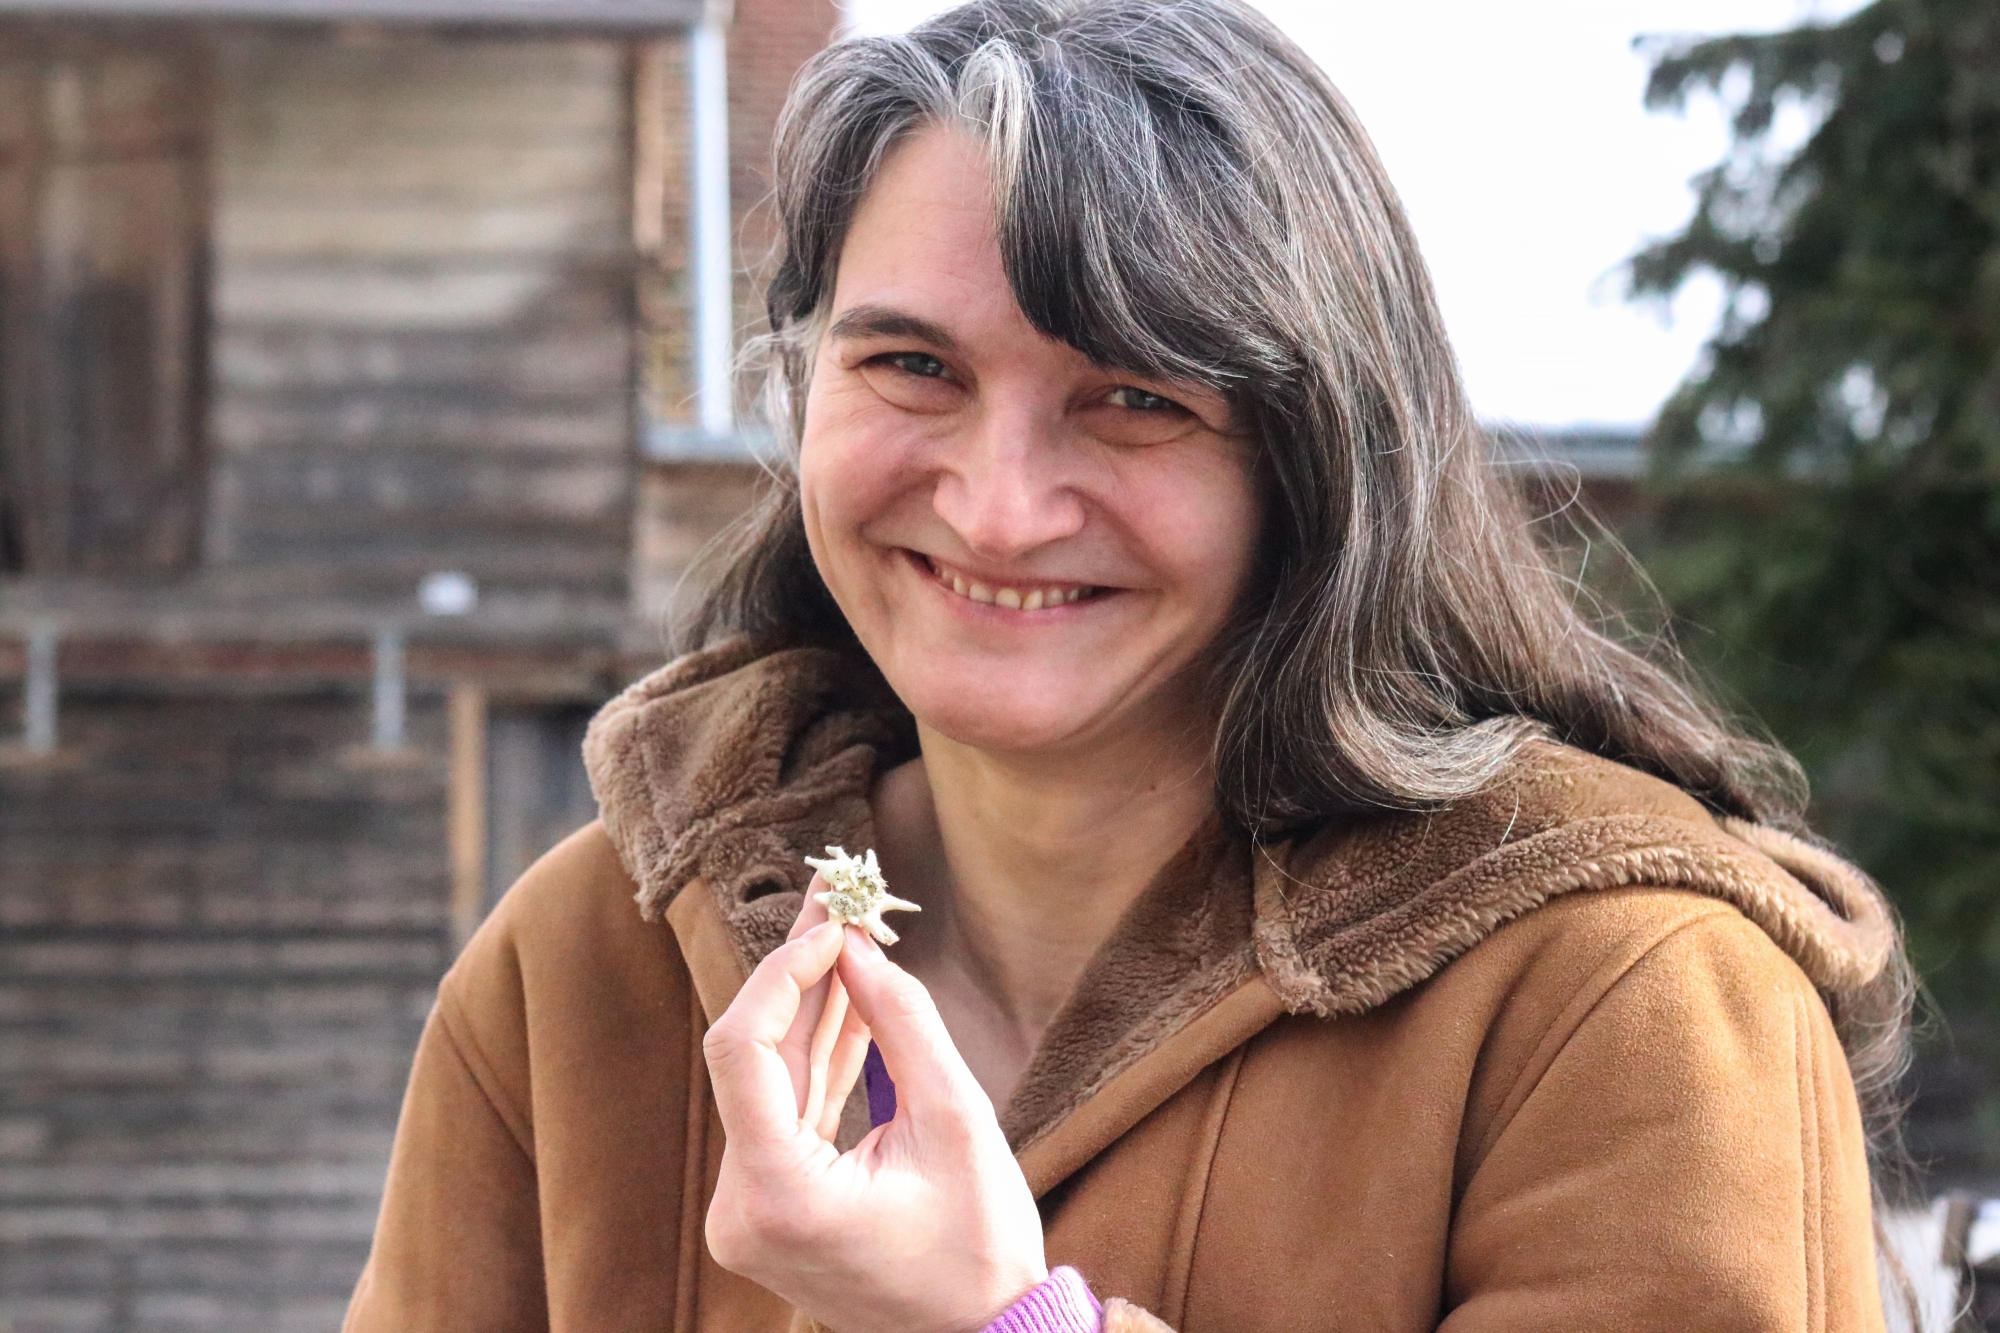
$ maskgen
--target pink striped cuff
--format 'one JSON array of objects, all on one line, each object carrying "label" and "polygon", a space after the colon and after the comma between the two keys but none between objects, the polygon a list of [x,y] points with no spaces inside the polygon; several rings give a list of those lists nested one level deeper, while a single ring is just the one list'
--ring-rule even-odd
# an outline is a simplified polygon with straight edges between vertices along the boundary
[{"label": "pink striped cuff", "polygon": [[1101,1307],[1082,1277],[1074,1268],[1063,1266],[1053,1270],[1045,1281],[1030,1290],[986,1327],[983,1333],[1099,1333]]}]

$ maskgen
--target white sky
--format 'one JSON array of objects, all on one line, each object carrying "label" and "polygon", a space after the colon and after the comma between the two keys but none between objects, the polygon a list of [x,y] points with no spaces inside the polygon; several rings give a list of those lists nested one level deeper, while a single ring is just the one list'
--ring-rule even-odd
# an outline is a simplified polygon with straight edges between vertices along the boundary
[{"label": "white sky", "polygon": [[[1717,314],[1716,289],[1690,287],[1670,312],[1625,303],[1619,264],[1648,239],[1676,231],[1693,209],[1689,178],[1719,160],[1727,144],[1725,117],[1712,101],[1694,103],[1685,116],[1646,113],[1642,99],[1648,64],[1630,45],[1638,34],[1731,32],[1782,28],[1808,17],[1836,19],[1861,7],[1858,0],[1254,0],[1320,63],[1359,111],[1399,188],[1432,269],[1475,405],[1485,419],[1540,426],[1644,424],[1692,366]],[[945,0],[844,0],[850,32],[894,32],[950,6]]]}]

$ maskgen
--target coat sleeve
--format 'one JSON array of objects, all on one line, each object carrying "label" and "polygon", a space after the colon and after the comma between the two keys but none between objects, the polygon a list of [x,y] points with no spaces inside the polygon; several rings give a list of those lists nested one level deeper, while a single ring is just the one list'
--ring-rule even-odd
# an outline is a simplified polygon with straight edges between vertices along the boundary
[{"label": "coat sleeve", "polygon": [[393,1149],[387,1185],[370,1258],[351,1301],[343,1333],[404,1333],[416,1329],[465,1328],[490,1333],[540,1333],[548,1328],[534,1166],[523,1123],[512,1124],[477,1076],[478,1055],[468,1053],[454,1029],[450,979],[419,1043]]},{"label": "coat sleeve", "polygon": [[1714,913],[1690,923],[1662,940],[1548,1037],[1485,1135],[1487,1147],[1465,1181],[1452,1224],[1442,1329],[1450,1333],[1525,1333],[1529,1330],[1707,1330],[1711,1333],[1871,1333],[1882,1328],[1864,1136],[1850,1074],[1826,1010],[1807,980],[1754,925],[1732,913]]}]

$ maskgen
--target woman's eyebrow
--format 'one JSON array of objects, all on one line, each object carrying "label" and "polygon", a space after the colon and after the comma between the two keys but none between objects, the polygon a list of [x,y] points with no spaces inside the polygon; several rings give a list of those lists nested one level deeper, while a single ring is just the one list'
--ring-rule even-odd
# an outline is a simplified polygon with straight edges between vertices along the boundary
[{"label": "woman's eyebrow", "polygon": [[831,326],[830,335],[836,339],[863,337],[898,337],[916,339],[946,352],[957,352],[957,341],[941,326],[931,321],[886,306],[874,305],[859,305],[846,310]]}]

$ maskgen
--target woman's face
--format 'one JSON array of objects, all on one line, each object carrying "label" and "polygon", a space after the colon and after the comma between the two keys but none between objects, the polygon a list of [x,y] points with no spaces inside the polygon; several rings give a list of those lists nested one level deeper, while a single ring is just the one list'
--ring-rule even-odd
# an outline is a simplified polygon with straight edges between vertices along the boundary
[{"label": "woman's face", "polygon": [[1203,654],[1228,619],[1246,580],[1258,525],[1248,443],[1235,431],[1222,396],[1195,386],[1147,381],[1105,369],[1034,329],[1013,300],[997,246],[991,185],[982,149],[958,132],[930,128],[890,154],[853,220],[839,263],[829,331],[816,354],[799,463],[805,527],[819,571],[867,650],[920,723],[966,746],[1010,752],[1066,750],[1168,728],[1206,744],[1199,680]]}]

